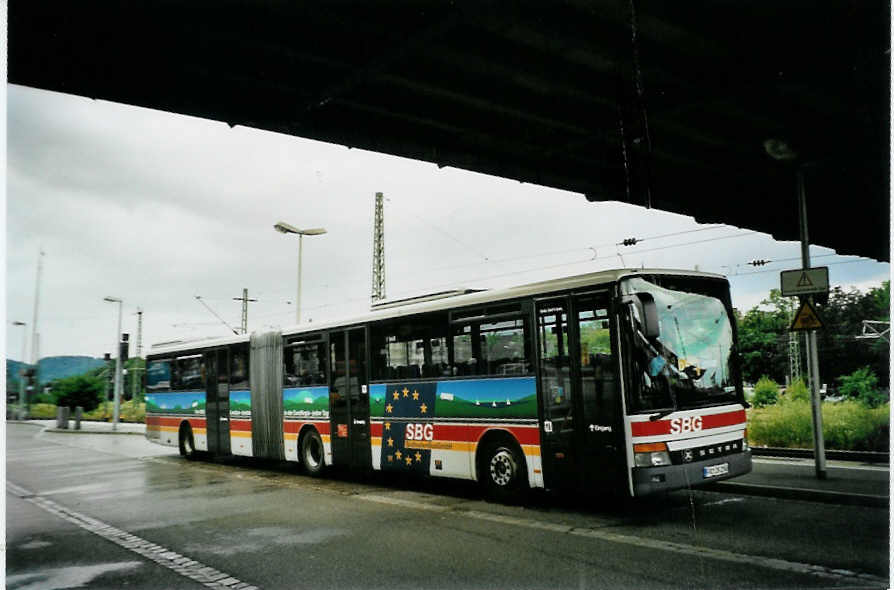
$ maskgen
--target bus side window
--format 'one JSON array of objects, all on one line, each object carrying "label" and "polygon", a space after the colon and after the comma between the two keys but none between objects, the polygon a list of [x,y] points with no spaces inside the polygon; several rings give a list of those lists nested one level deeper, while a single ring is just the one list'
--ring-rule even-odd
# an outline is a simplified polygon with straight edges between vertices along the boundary
[{"label": "bus side window", "polygon": [[567,407],[570,403],[569,396],[571,392],[570,361],[568,342],[568,320],[564,302],[556,305],[539,309],[537,315],[543,393],[547,407]]},{"label": "bus side window", "polygon": [[153,360],[149,361],[146,373],[146,387],[147,391],[155,392],[168,391],[171,389],[171,369],[172,362],[168,359],[163,359],[159,360]]},{"label": "bus side window", "polygon": [[231,347],[230,374],[230,390],[245,389],[249,389],[249,352],[247,344],[238,344]]},{"label": "bus side window", "polygon": [[616,374],[616,365],[611,346],[611,334],[607,303],[601,298],[589,296],[578,303],[578,323],[580,343],[582,398],[587,415],[601,423],[611,422],[617,407]]},{"label": "bus side window", "polygon": [[370,335],[372,367],[372,379],[380,381],[415,380],[422,378],[435,378],[449,374],[448,367],[448,347],[447,342],[448,326],[446,313],[438,312],[373,326]]},{"label": "bus side window", "polygon": [[283,352],[284,369],[283,374],[283,387],[301,387],[326,385],[325,360],[326,349],[323,341],[318,342],[303,342],[299,344],[291,344],[284,347]]}]

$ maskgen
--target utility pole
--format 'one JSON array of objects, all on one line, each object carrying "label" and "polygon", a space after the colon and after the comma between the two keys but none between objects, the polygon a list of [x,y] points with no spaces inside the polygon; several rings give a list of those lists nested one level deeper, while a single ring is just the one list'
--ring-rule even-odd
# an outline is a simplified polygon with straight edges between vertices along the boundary
[{"label": "utility pole", "polygon": [[43,258],[45,254],[41,247],[39,251],[38,263],[36,279],[34,304],[32,326],[32,342],[31,365],[33,365],[35,370],[35,383],[39,384],[38,368],[39,356],[38,323],[39,302],[40,288]]},{"label": "utility pole", "polygon": [[242,335],[247,333],[247,326],[248,304],[250,302],[257,302],[257,300],[248,298],[248,289],[244,287],[242,297],[233,298],[233,300],[242,301],[242,308],[241,331]]},{"label": "utility pole", "polygon": [[375,212],[374,227],[371,299],[372,303],[386,298],[385,279],[384,223],[383,200],[383,193],[377,192],[375,196]]},{"label": "utility pole", "polygon": [[[816,330],[809,330],[807,337],[807,357],[811,394],[811,406],[813,418],[813,429],[816,475],[818,479],[826,479],[826,465],[824,443],[822,428],[822,417],[820,393],[820,382]],[[809,239],[808,230],[806,196],[804,177],[804,164],[797,168],[797,184],[799,209],[799,218],[802,258],[802,268],[810,269]],[[813,306],[813,296],[808,294],[807,300]]]}]

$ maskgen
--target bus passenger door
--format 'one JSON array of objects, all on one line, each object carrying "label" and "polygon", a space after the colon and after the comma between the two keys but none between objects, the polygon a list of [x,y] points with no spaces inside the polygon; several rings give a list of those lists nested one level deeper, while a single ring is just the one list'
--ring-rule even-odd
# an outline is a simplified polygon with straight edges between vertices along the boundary
[{"label": "bus passenger door", "polygon": [[206,398],[205,411],[207,444],[209,452],[215,455],[225,455],[230,453],[229,426],[228,370],[226,349],[216,350],[204,353],[204,365],[206,373]]},{"label": "bus passenger door", "polygon": [[228,455],[231,453],[230,434],[229,379],[228,351],[225,349],[220,349],[216,351],[217,383],[217,411],[218,417],[216,422],[217,426],[218,449],[218,453],[222,455]]},{"label": "bus passenger door", "polygon": [[346,373],[347,368],[346,357],[346,345],[347,333],[343,331],[334,331],[329,333],[330,375],[329,387],[331,447],[333,464],[338,465],[345,465],[350,463],[351,450],[349,444],[349,433],[350,415],[348,401],[348,391]]},{"label": "bus passenger door", "polygon": [[329,332],[330,360],[330,398],[331,446],[334,465],[349,465],[362,468],[371,466],[371,456],[369,430],[369,406],[366,352],[366,328],[355,329]]},{"label": "bus passenger door", "polygon": [[349,383],[348,400],[350,415],[349,435],[351,448],[351,463],[353,467],[362,468],[371,468],[370,415],[369,395],[367,369],[367,331],[365,327],[350,330],[348,334]]},{"label": "bus passenger door", "polygon": [[542,410],[541,437],[541,453],[546,486],[552,488],[558,487],[563,483],[574,481],[576,474],[574,406],[572,402],[574,395],[572,372],[572,358],[569,345],[568,302],[565,297],[538,301],[536,307],[539,394]]},{"label": "bus passenger door", "polygon": [[614,352],[609,305],[610,297],[607,291],[576,296],[573,303],[573,326],[572,345],[575,350],[574,360],[579,363],[580,387],[579,420],[577,439],[581,472],[585,483],[603,485],[609,489],[615,488],[619,477],[624,475],[625,455],[617,357]]}]

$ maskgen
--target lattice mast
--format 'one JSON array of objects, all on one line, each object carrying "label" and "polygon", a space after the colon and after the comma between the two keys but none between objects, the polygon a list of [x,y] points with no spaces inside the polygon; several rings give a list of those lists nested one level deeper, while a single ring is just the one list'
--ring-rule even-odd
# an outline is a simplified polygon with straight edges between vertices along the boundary
[{"label": "lattice mast", "polygon": [[371,299],[373,303],[385,299],[386,295],[385,282],[385,270],[384,231],[383,193],[377,192],[375,196],[375,208],[372,269],[372,278]]}]

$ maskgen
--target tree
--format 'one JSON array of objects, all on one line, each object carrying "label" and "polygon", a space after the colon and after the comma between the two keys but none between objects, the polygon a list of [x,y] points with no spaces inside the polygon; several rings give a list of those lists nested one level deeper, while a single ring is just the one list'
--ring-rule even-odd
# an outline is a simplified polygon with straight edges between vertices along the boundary
[{"label": "tree", "polygon": [[[834,383],[840,375],[849,375],[861,367],[869,366],[884,384],[889,382],[889,344],[881,339],[874,341],[855,339],[862,331],[862,321],[869,319],[885,321],[889,319],[890,283],[886,280],[880,287],[872,288],[866,294],[854,289],[846,291],[839,287],[831,289],[827,302],[816,305],[818,314],[825,327],[817,332],[821,379],[827,383]],[[766,300],[743,315],[737,313],[739,341],[742,360],[743,378],[749,382],[754,382],[763,374],[783,383],[789,371],[788,356],[789,328],[798,299],[782,297],[779,290],[773,289]],[[807,367],[806,348],[801,346],[801,366],[806,377]]]},{"label": "tree", "polygon": [[781,296],[779,290],[773,289],[768,298],[742,316],[738,316],[739,351],[741,355],[743,377],[745,381],[755,383],[762,376],[768,376],[778,382],[784,382],[788,371],[788,330],[791,312],[791,302]]},{"label": "tree", "polygon": [[72,407],[81,406],[86,413],[98,407],[103,399],[106,387],[106,383],[103,378],[86,374],[60,379],[54,382],[52,386],[52,393],[56,400],[56,405]]}]

